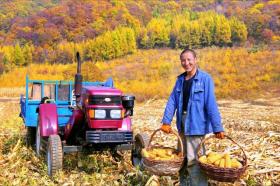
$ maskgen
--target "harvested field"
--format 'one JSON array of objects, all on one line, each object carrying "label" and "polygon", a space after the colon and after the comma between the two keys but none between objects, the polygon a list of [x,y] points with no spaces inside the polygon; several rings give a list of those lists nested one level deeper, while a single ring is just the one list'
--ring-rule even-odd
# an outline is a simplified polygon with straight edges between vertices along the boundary
[{"label": "harvested field", "polygon": [[[47,175],[47,170],[43,157],[38,158],[33,151],[25,146],[24,138],[25,130],[21,118],[18,117],[19,111],[19,104],[16,102],[0,102],[0,183],[4,185],[143,185],[153,183],[159,183],[162,185],[172,185],[177,184],[177,177],[158,177],[150,175],[131,166],[129,153],[125,153],[125,157],[123,161],[118,162],[113,159],[109,152],[97,153],[77,153],[65,156],[64,161],[64,170],[60,172],[51,180]],[[211,181],[211,185],[279,185],[280,175],[280,98],[274,98],[272,99],[261,99],[250,102],[246,102],[239,100],[219,100],[219,106],[222,116],[226,134],[232,137],[246,152],[249,166],[245,176],[239,181],[232,184],[228,184]],[[151,133],[154,130],[159,127],[166,100],[150,100],[144,103],[136,103],[135,113],[133,117],[134,127],[134,133],[145,132]],[[154,140],[160,143],[170,146],[176,146],[176,138],[161,134]],[[217,148],[214,146],[208,146],[212,148]]]}]

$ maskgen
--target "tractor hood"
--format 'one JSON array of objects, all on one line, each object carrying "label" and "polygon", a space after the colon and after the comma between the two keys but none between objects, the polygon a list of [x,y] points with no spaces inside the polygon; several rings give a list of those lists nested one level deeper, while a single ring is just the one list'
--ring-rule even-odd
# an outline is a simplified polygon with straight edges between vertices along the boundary
[{"label": "tractor hood", "polygon": [[87,95],[106,95],[117,96],[121,96],[122,94],[123,93],[119,90],[114,88],[109,87],[97,86],[87,86],[83,87]]}]

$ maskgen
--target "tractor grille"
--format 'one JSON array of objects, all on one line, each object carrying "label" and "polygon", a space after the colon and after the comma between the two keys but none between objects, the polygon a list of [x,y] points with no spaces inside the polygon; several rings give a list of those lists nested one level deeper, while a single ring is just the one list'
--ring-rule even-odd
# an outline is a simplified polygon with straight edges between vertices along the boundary
[{"label": "tractor grille", "polygon": [[133,138],[133,136],[132,132],[126,131],[86,131],[86,141],[92,143],[127,143],[132,142]]},{"label": "tractor grille", "polygon": [[120,105],[122,104],[121,97],[122,96],[111,96],[99,95],[95,95],[93,96],[89,96],[89,100],[88,101],[89,105]]}]

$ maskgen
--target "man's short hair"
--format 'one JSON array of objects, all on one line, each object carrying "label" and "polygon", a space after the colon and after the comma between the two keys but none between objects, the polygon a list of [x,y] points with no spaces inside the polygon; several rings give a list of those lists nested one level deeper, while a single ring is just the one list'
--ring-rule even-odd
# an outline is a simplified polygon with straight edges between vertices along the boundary
[{"label": "man's short hair", "polygon": [[184,49],[181,53],[180,56],[181,59],[181,57],[184,53],[188,52],[193,53],[191,54],[195,57],[193,58],[196,58],[196,52],[194,50],[188,48]]}]

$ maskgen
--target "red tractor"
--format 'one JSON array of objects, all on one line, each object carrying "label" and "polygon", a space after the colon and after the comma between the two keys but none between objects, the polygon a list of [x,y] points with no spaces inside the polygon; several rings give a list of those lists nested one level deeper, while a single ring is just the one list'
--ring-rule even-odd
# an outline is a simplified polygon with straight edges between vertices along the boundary
[{"label": "red tractor", "polygon": [[30,145],[34,145],[38,156],[46,152],[46,156],[48,168],[48,173],[51,177],[57,170],[62,169],[63,158],[64,153],[79,151],[85,148],[93,150],[97,150],[110,149],[114,152],[120,150],[132,150],[132,156],[133,164],[136,165],[140,163],[140,151],[148,141],[139,134],[136,138],[137,143],[136,148],[133,144],[133,135],[131,127],[131,118],[133,111],[135,96],[124,95],[120,90],[114,88],[112,79],[109,79],[105,82],[83,82],[81,72],[81,63],[79,53],[77,53],[78,66],[74,84],[70,81],[54,81],[30,80],[26,77],[26,95],[20,97],[21,111],[20,115],[23,119],[27,130],[27,140]]}]

